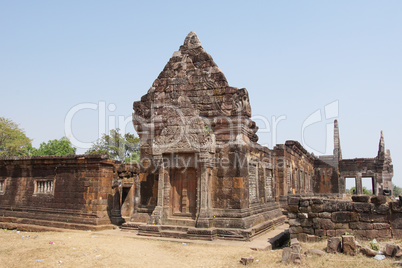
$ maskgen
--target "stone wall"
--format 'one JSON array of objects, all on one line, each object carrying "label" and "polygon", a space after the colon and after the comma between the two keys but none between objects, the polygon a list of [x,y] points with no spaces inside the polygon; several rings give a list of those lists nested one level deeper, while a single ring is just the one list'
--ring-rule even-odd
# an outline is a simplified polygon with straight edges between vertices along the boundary
[{"label": "stone wall", "polygon": [[277,179],[277,183],[276,200],[279,201],[279,196],[291,194],[296,194],[313,193],[314,160],[314,156],[309,153],[303,148],[299,142],[295,141],[286,141],[285,144],[276,145],[274,149],[276,160],[275,170]]},{"label": "stone wall", "polygon": [[340,193],[339,188],[339,170],[338,166],[331,166],[327,158],[326,161],[322,161],[321,158],[315,160],[314,165],[313,189],[313,193]]},{"label": "stone wall", "polygon": [[341,236],[346,233],[350,233],[361,239],[377,239],[402,238],[402,204],[399,202],[391,201],[384,196],[365,196],[352,196],[352,200],[343,200],[325,199],[313,197],[289,197],[287,210],[289,221],[291,238],[297,238],[303,241],[314,241],[320,238],[327,237]]},{"label": "stone wall", "polygon": [[89,230],[94,229],[110,228],[110,213],[108,209],[113,201],[112,194],[112,185],[114,174],[114,161],[108,160],[107,156],[73,155],[69,156],[24,157],[0,159],[0,182],[2,186],[0,190],[0,227],[5,228],[16,228],[32,230],[44,229],[52,227]]}]

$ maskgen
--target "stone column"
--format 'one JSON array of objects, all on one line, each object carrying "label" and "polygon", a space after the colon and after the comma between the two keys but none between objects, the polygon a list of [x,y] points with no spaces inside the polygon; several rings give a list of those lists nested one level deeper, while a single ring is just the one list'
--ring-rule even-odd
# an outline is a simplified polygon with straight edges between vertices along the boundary
[{"label": "stone column", "polygon": [[148,221],[148,224],[158,225],[162,224],[163,205],[164,193],[164,186],[165,168],[163,164],[163,162],[162,155],[156,155],[158,156],[154,156],[154,163],[158,168],[158,187],[157,204]]},{"label": "stone column", "polygon": [[359,195],[363,194],[362,180],[362,176],[361,173],[357,173],[356,176],[355,180],[356,184],[356,194]]},{"label": "stone column", "polygon": [[378,196],[380,193],[381,192],[382,195],[382,191],[380,191],[379,190],[380,186],[378,182],[378,179],[380,176],[379,177],[377,172],[372,178],[373,190],[373,195],[374,195]]},{"label": "stone column", "polygon": [[[138,209],[140,202],[141,198],[140,191],[140,175],[134,175],[134,183],[133,188],[134,186],[133,206],[131,216],[133,216],[138,210]],[[142,173],[141,175],[144,176],[146,176],[146,174]]]},{"label": "stone column", "polygon": [[199,163],[200,167],[200,175],[197,192],[198,194],[198,199],[197,206],[199,206],[197,210],[197,214],[196,227],[201,228],[209,228],[210,226],[211,215],[210,210],[211,199],[210,198],[210,192],[211,190],[209,186],[210,184],[210,178],[209,174],[211,165],[209,157],[206,155],[201,155],[202,158]]},{"label": "stone column", "polygon": [[338,185],[339,193],[341,194],[345,194],[346,192],[346,181],[345,176],[339,175]]}]

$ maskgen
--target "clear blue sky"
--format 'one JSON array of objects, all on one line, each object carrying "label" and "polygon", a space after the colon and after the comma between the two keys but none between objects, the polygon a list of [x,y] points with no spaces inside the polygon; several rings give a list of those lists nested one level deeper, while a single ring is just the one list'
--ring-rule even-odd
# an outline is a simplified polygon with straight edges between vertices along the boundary
[{"label": "clear blue sky", "polygon": [[[0,116],[5,116],[20,124],[35,146],[50,139],[60,138],[65,135],[65,118],[69,111],[78,105],[91,103],[99,108],[104,101],[106,108],[106,129],[115,127],[111,120],[118,121],[119,116],[128,121],[125,131],[134,132],[129,118],[132,112],[132,103],[146,93],[153,81],[190,31],[197,33],[204,47],[223,71],[231,86],[248,88],[253,113],[260,128],[264,128],[263,117],[272,125],[272,117],[287,116],[277,126],[275,143],[283,143],[287,140],[297,140],[318,152],[325,153],[327,139],[332,150],[332,136],[327,137],[327,125],[334,120],[325,118],[324,107],[333,102],[337,102],[343,158],[376,157],[380,132],[384,131],[386,148],[391,149],[394,166],[394,183],[402,187],[401,98],[402,76],[402,1],[146,1],[1,1],[0,3]],[[83,142],[94,142],[98,136],[98,110],[85,109],[76,113],[72,119],[73,136]],[[324,119],[305,128],[302,142],[302,123],[319,109]],[[260,143],[273,147],[272,128],[268,133],[259,132]],[[116,108],[109,111],[110,104]],[[78,149],[81,154],[86,149]]]}]

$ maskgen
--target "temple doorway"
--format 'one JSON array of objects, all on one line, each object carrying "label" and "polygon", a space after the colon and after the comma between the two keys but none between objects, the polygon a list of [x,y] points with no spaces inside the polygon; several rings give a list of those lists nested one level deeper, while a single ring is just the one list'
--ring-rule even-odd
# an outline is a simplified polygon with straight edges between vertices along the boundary
[{"label": "temple doorway", "polygon": [[172,216],[190,217],[195,219],[196,212],[197,184],[197,173],[195,168],[172,168],[170,171],[171,195],[170,202],[170,206],[172,210]]}]

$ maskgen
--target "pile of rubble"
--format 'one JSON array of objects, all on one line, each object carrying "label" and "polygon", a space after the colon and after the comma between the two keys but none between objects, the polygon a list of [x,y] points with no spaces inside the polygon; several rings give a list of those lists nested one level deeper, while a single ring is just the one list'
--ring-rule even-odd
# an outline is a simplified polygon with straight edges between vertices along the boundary
[{"label": "pile of rubble", "polygon": [[[315,249],[310,249],[303,253],[307,256],[315,255],[322,256],[328,253],[342,253],[347,255],[354,256],[360,252],[362,254],[369,257],[373,257],[378,260],[382,260],[388,257],[398,259],[396,260],[402,259],[402,252],[401,248],[397,245],[388,243],[384,246],[382,251],[379,250],[380,246],[376,240],[370,241],[370,246],[363,247],[358,243],[353,235],[344,235],[341,237],[333,237],[328,239],[326,253],[323,251]],[[290,247],[284,248],[282,254],[282,262],[291,262],[295,264],[300,264],[302,259],[301,249],[299,241],[295,238],[290,240]],[[402,266],[402,261],[397,261],[395,264]]]},{"label": "pile of rubble", "polygon": [[[382,260],[388,257],[399,259],[402,259],[402,252],[401,248],[397,245],[392,244],[388,243],[384,246],[382,251],[379,250],[380,246],[375,239],[369,242],[370,246],[363,247],[356,241],[354,236],[350,235],[345,235],[340,238],[339,237],[335,237],[328,239],[327,248],[328,253],[342,253],[353,256],[359,252],[364,255],[369,257],[373,257],[379,260]],[[398,264],[402,265],[399,261]]]}]

